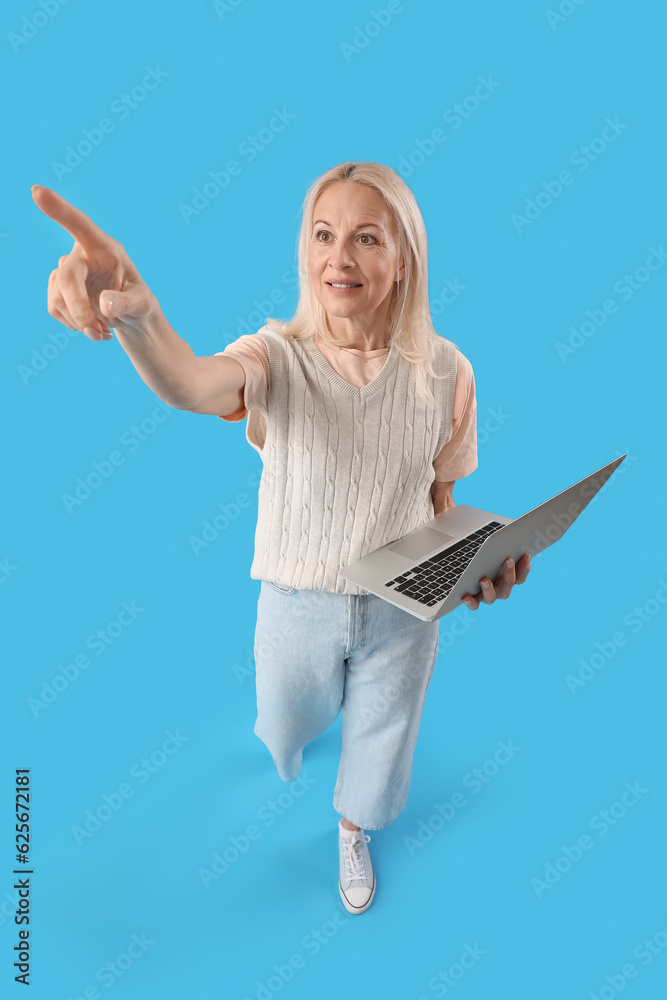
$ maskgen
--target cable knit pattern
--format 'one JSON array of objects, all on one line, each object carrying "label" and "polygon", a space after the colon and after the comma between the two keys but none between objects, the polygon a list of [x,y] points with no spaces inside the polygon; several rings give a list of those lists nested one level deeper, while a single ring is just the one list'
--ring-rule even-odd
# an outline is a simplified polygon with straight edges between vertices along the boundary
[{"label": "cable knit pattern", "polygon": [[283,338],[278,331],[266,325],[255,334],[266,343],[270,369],[269,415],[265,445],[262,451],[263,468],[258,495],[258,517],[250,578],[270,580],[288,586],[354,595],[368,591],[338,576],[338,569],[429,521],[435,515],[429,489],[433,480],[433,460],[451,435],[457,348],[443,337],[437,348],[436,371],[449,377],[430,381],[438,406],[430,413],[417,393],[408,365],[393,344],[383,368],[371,382],[360,388],[347,383],[331,366],[313,343]]}]

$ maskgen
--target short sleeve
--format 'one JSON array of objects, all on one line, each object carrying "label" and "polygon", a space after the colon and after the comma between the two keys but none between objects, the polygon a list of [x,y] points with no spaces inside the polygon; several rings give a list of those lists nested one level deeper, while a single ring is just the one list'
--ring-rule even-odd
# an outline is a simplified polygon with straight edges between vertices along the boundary
[{"label": "short sleeve", "polygon": [[433,462],[435,480],[443,482],[451,482],[471,474],[478,466],[476,417],[477,407],[474,375],[471,362],[457,349],[457,374],[453,412],[453,427],[451,437]]},{"label": "short sleeve", "polygon": [[243,335],[220,352],[216,352],[215,356],[224,355],[232,357],[241,364],[245,372],[244,401],[243,407],[231,414],[224,415],[218,414],[222,419],[232,422],[240,421],[247,416],[252,407],[257,408],[264,417],[268,416],[268,400],[270,373],[266,346],[262,338],[252,335]]}]

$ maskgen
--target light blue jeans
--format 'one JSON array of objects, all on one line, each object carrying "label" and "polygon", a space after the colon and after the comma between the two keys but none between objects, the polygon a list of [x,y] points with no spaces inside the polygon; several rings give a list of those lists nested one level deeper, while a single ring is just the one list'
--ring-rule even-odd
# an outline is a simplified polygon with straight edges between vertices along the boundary
[{"label": "light blue jeans", "polygon": [[424,622],[372,594],[347,595],[317,590],[301,590],[261,580],[254,648],[256,670],[257,720],[253,730],[270,751],[282,781],[295,781],[300,773],[304,746],[335,722],[342,707],[342,750],[333,800],[334,809],[357,826],[367,829],[381,829],[394,821],[407,803],[413,759],[426,692],[435,666],[439,639],[439,621]]}]

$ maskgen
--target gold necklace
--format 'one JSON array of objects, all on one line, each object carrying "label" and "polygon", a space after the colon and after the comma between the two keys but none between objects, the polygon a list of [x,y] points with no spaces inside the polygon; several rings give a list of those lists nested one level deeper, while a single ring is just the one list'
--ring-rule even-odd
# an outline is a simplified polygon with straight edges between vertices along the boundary
[{"label": "gold necklace", "polygon": [[[339,345],[334,345],[338,347],[339,351],[343,350],[347,351],[356,350],[358,349],[352,349],[344,347]],[[357,358],[363,363],[375,360],[375,358],[363,358]],[[388,345],[385,345],[385,347],[381,349],[375,349],[378,350],[384,350],[388,348]]]}]

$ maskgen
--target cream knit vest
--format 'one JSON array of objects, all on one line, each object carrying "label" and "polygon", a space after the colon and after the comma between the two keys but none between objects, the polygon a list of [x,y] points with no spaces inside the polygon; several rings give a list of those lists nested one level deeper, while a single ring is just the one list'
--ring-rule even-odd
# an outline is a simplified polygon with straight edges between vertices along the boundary
[{"label": "cream knit vest", "polygon": [[443,337],[436,350],[435,370],[448,378],[429,381],[438,406],[430,414],[416,390],[408,364],[392,345],[382,370],[362,389],[346,382],[331,366],[313,343],[285,338],[268,324],[258,331],[268,350],[270,381],[266,438],[261,454],[263,466],[258,495],[258,519],[250,578],[268,580],[302,589],[331,591],[343,594],[364,594],[369,592],[337,575],[339,568],[418,527],[435,516],[429,489],[435,477],[432,463],[451,436],[457,348]]}]

